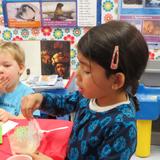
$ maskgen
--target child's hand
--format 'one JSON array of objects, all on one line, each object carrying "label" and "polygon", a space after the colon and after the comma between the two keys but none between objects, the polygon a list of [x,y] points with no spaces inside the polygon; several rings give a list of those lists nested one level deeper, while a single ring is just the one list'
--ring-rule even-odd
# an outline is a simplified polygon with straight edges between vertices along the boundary
[{"label": "child's hand", "polygon": [[31,94],[27,96],[25,96],[22,98],[21,107],[22,112],[23,116],[27,118],[28,119],[32,118],[33,117],[32,115],[33,111],[39,108],[42,102],[43,98],[43,96],[39,93],[34,93],[36,94]]},{"label": "child's hand", "polygon": [[10,119],[10,113],[4,110],[5,109],[0,109],[0,121],[5,122],[9,119]]},{"label": "child's hand", "polygon": [[53,159],[39,152],[40,153],[35,153],[31,155],[33,159],[34,160],[53,160]]},{"label": "child's hand", "polygon": [[7,88],[9,84],[9,80],[8,77],[4,76],[1,76],[0,79],[0,92],[5,93]]}]

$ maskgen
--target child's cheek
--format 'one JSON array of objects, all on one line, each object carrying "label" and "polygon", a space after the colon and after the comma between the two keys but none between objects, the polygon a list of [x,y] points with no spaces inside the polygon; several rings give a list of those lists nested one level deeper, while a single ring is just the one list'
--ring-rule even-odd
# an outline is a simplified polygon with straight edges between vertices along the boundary
[{"label": "child's cheek", "polygon": [[3,74],[1,75],[0,76],[0,81],[2,81],[6,80],[7,76]]}]

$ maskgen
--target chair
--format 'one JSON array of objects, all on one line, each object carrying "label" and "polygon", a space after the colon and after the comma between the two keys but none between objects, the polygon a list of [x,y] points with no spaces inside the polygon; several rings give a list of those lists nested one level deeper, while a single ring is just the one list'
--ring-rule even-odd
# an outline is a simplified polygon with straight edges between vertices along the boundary
[{"label": "chair", "polygon": [[160,115],[160,87],[147,87],[142,84],[140,84],[136,95],[140,103],[140,109],[137,113],[136,115],[137,123],[137,141],[136,156],[141,157],[148,157],[150,154],[151,137],[152,121],[158,119]]}]

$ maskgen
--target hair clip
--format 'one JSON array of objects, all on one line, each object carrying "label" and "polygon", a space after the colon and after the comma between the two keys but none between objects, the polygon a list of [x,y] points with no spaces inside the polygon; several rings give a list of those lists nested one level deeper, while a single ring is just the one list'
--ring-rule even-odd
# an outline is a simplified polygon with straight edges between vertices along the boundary
[{"label": "hair clip", "polygon": [[114,70],[118,68],[119,58],[119,46],[115,46],[114,49],[114,51],[112,57],[110,68]]}]

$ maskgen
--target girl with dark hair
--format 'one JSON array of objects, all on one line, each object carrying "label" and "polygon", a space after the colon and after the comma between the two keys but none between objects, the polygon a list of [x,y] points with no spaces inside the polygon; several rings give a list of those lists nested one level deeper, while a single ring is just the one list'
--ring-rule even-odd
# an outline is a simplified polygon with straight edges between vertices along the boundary
[{"label": "girl with dark hair", "polygon": [[[92,28],[82,37],[78,43],[78,53],[79,67],[77,73],[77,85],[79,89],[78,91],[65,95],[59,96],[49,93],[38,93],[27,96],[22,100],[22,112],[25,117],[29,119],[32,118],[32,111],[38,108],[44,111],[55,114],[68,114],[75,111],[74,124],[68,147],[67,159],[72,160],[111,160],[129,160],[135,151],[137,140],[137,134],[135,118],[136,113],[136,109],[138,109],[138,104],[136,99],[134,96],[140,78],[147,64],[149,53],[147,45],[141,33],[133,26],[127,22],[117,21],[111,21],[109,22]],[[52,159],[40,153],[41,154],[33,154],[32,156],[34,160],[41,160],[39,159],[47,160]]]}]

